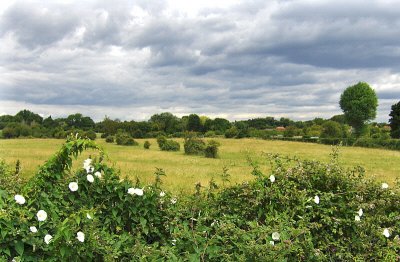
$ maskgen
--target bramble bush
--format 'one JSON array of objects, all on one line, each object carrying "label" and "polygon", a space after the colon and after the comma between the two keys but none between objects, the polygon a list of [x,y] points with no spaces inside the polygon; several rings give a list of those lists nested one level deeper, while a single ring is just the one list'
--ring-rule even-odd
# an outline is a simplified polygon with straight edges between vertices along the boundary
[{"label": "bramble bush", "polygon": [[108,136],[105,138],[105,142],[110,143],[114,143],[114,137],[112,136]]},{"label": "bramble bush", "polygon": [[[254,180],[221,188],[212,179],[207,187],[197,183],[194,194],[177,197],[163,191],[161,177],[165,175],[163,169],[157,169],[155,182],[147,186],[121,179],[118,172],[104,163],[105,154],[93,141],[70,137],[57,153],[40,168],[37,174],[26,183],[19,181],[17,186],[12,184],[13,171],[0,162],[1,179],[8,182],[0,185],[0,260],[47,261],[166,261],[398,261],[400,249],[400,197],[398,185],[392,186],[365,178],[362,167],[345,168],[340,165],[337,150],[333,150],[330,163],[324,163],[266,154],[264,163],[270,163],[271,171],[267,174],[261,173],[261,164],[248,159],[253,170]],[[71,170],[73,159],[87,149],[95,149],[99,153],[85,160],[83,166],[75,171]],[[225,167],[224,174],[228,175]]]},{"label": "bramble bush", "polygon": [[132,146],[137,146],[138,144],[131,136],[125,133],[118,133],[116,136],[116,141],[117,145]]},{"label": "bramble bush", "polygon": [[190,155],[203,155],[205,150],[206,144],[201,138],[199,138],[192,134],[190,134],[186,136],[184,142],[184,150],[185,154]]},{"label": "bramble bush", "polygon": [[157,138],[157,142],[159,146],[159,148],[163,151],[179,151],[180,149],[180,144],[174,140],[168,139],[164,136],[158,136]]},{"label": "bramble bush", "polygon": [[144,143],[144,149],[150,149],[151,144],[147,139]]}]

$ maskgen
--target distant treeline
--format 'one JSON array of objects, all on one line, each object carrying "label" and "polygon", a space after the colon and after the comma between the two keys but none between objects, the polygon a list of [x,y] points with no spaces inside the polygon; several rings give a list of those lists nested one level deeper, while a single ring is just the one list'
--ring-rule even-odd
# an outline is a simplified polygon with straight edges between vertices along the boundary
[{"label": "distant treeline", "polygon": [[[80,113],[72,114],[65,118],[54,118],[50,117],[44,118],[37,114],[28,110],[23,110],[14,115],[6,115],[0,116],[0,126],[3,138],[31,137],[42,138],[64,138],[71,133],[77,133],[95,140],[97,133],[101,133],[103,138],[121,133],[127,134],[133,138],[154,138],[162,135],[172,137],[183,137],[186,132],[196,132],[201,136],[209,137],[222,136],[229,138],[235,138],[256,137],[266,139],[298,140],[308,142],[317,142],[331,144],[342,142],[353,145],[360,139],[353,136],[351,127],[347,124],[344,115],[336,115],[329,119],[316,118],[308,121],[296,121],[286,118],[275,119],[274,117],[256,118],[247,120],[231,122],[223,118],[217,118],[213,119],[195,114],[191,114],[187,116],[178,117],[168,112],[153,115],[148,121],[122,121],[106,117],[101,121],[96,123],[89,116],[85,116]],[[363,142],[364,146],[377,147],[377,141],[390,141],[390,126],[386,123],[370,123],[364,133],[363,139],[373,139],[375,143]]]}]

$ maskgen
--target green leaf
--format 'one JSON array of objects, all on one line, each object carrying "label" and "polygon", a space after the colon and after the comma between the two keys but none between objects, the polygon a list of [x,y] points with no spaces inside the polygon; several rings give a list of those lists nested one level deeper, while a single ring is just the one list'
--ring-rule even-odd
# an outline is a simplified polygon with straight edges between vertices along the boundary
[{"label": "green leaf", "polygon": [[80,216],[77,216],[76,215],[75,220],[78,226],[79,224],[80,226],[81,218]]},{"label": "green leaf", "polygon": [[17,253],[21,256],[23,255],[24,251],[24,243],[22,241],[18,241],[15,245],[15,249]]}]

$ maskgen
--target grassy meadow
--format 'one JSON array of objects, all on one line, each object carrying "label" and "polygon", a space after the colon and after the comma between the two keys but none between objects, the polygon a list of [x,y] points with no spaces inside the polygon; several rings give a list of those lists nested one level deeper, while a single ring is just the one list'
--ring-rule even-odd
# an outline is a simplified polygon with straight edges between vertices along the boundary
[{"label": "grassy meadow", "polygon": [[[181,144],[181,152],[168,152],[160,151],[155,139],[149,139],[151,146],[149,150],[142,149],[145,139],[137,139],[139,146],[128,147],[105,143],[103,139],[98,139],[97,143],[105,149],[111,163],[121,170],[122,177],[133,179],[137,177],[143,182],[149,182],[153,180],[156,167],[161,168],[165,171],[167,176],[163,178],[164,188],[177,192],[189,192],[193,190],[195,183],[200,182],[204,186],[213,178],[221,184],[221,175],[224,165],[229,169],[231,183],[241,182],[252,178],[250,173],[252,169],[248,164],[247,156],[259,163],[263,171],[268,172],[269,166],[261,152],[276,153],[284,155],[297,156],[302,159],[328,161],[332,146],[307,143],[280,141],[270,141],[251,139],[217,139],[221,144],[219,150],[220,159],[210,159],[199,156],[187,156],[183,154],[183,139],[177,139]],[[340,152],[340,162],[344,165],[349,167],[360,165],[366,169],[367,176],[374,177],[378,180],[393,184],[400,173],[400,152],[396,151],[350,147],[341,147]],[[0,158],[4,159],[9,165],[14,165],[19,158],[21,162],[23,177],[29,177],[33,175],[40,165],[56,152],[64,140],[48,139],[14,139],[12,140],[0,140]],[[87,151],[74,163],[78,165],[93,152]]]}]

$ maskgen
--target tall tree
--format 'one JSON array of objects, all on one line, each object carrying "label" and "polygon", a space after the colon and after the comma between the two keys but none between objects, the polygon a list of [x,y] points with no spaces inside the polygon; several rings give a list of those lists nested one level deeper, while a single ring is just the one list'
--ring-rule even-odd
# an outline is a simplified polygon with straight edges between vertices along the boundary
[{"label": "tall tree", "polygon": [[360,82],[355,85],[350,86],[343,92],[340,98],[340,106],[344,113],[345,117],[347,121],[355,130],[356,136],[360,136],[365,127],[365,123],[375,118],[378,104],[378,100],[375,92],[366,82]]},{"label": "tall tree", "polygon": [[202,131],[202,127],[200,117],[196,114],[190,114],[188,118],[187,126],[187,130],[190,131],[200,132]]},{"label": "tall tree", "polygon": [[390,134],[392,138],[400,138],[400,102],[396,103],[397,104],[392,105],[390,114],[388,115],[392,118],[389,119],[390,127],[391,127]]},{"label": "tall tree", "polygon": [[25,110],[22,110],[15,115],[16,116],[14,117],[22,122],[24,122],[29,125],[33,122],[35,122],[41,124],[43,120],[43,118],[39,115],[28,110],[24,109]]}]

